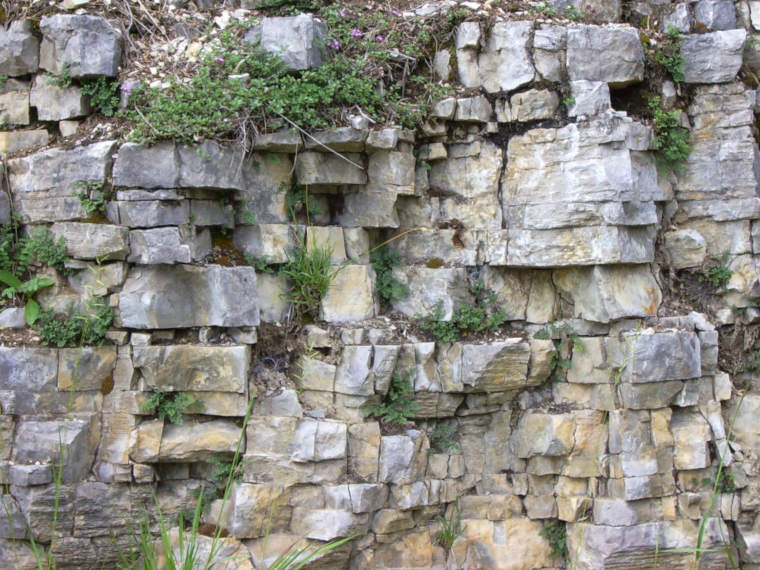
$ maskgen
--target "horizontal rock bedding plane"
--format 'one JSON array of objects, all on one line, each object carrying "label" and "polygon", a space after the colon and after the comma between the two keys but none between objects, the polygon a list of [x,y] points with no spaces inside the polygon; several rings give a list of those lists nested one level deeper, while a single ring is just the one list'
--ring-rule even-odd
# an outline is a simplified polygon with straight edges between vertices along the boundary
[{"label": "horizontal rock bedding plane", "polygon": [[293,554],[315,569],[748,568],[760,567],[760,435],[755,422],[760,405],[760,153],[759,149],[760,1],[726,0],[659,1],[561,0],[310,3],[201,0],[143,3],[73,0],[40,4],[25,0],[0,9],[0,499],[0,568],[131,568],[170,556],[189,567],[262,570]]}]

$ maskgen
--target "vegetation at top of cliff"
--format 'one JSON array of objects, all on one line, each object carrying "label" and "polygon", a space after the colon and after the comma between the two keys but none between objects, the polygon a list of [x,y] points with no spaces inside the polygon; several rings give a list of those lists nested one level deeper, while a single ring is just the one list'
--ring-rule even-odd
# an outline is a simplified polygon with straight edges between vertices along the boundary
[{"label": "vegetation at top of cliff", "polygon": [[134,88],[130,93],[130,104],[124,115],[135,123],[132,139],[145,142],[170,139],[188,142],[204,139],[230,140],[244,138],[247,134],[283,126],[286,118],[305,130],[328,128],[342,122],[348,113],[361,114],[373,120],[413,127],[421,121],[425,110],[434,97],[446,93],[446,87],[433,81],[429,64],[435,50],[449,39],[454,28],[464,17],[465,12],[457,11],[427,19],[406,19],[396,10],[380,11],[354,6],[349,8],[336,3],[320,7],[317,15],[329,26],[323,49],[324,61],[321,66],[301,71],[288,70],[279,58],[242,38],[253,23],[231,25],[201,60],[192,78],[186,81],[173,78],[165,88]]},{"label": "vegetation at top of cliff", "polygon": [[653,60],[667,71],[675,82],[679,83],[684,81],[685,60],[681,52],[681,34],[679,30],[672,25],[668,25],[666,33],[664,37],[657,45],[652,47],[649,42],[645,42],[645,45],[649,46],[649,53]]}]

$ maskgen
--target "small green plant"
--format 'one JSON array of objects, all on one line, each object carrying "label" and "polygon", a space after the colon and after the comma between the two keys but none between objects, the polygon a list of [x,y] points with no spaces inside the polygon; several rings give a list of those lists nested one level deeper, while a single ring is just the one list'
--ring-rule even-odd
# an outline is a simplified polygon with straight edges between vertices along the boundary
[{"label": "small green plant", "polygon": [[357,535],[336,539],[317,547],[312,547],[308,545],[296,549],[297,543],[293,545],[276,559],[271,565],[269,565],[267,570],[301,570],[314,558],[337,548],[358,537]]},{"label": "small green plant", "polygon": [[702,480],[703,485],[707,486],[711,489],[718,493],[732,493],[736,491],[736,482],[733,473],[725,469],[725,466],[716,476],[715,478],[711,478],[707,477]]},{"label": "small green plant", "polygon": [[708,282],[716,290],[723,288],[730,280],[733,274],[732,270],[726,265],[728,258],[728,254],[724,254],[720,257],[713,256],[711,266],[704,269],[698,276],[699,282]]},{"label": "small green plant", "polygon": [[9,79],[9,75],[5,74],[0,74],[0,85],[4,84]]},{"label": "small green plant", "polygon": [[569,107],[575,104],[576,102],[576,98],[572,96],[567,96],[569,97],[563,97],[562,102],[565,107]]},{"label": "small green plant", "polygon": [[225,484],[229,479],[237,482],[242,482],[243,472],[243,463],[240,462],[235,465],[232,461],[226,461],[219,455],[215,455],[208,460],[213,469],[210,479],[217,487]]},{"label": "small green plant", "polygon": [[312,217],[321,215],[324,211],[319,203],[308,191],[304,186],[293,185],[288,188],[286,196],[286,210],[289,218],[294,222],[300,219],[304,219],[308,225]]},{"label": "small green plant", "polygon": [[557,12],[555,8],[547,1],[545,1],[531,10],[545,17],[552,17],[556,16]]},{"label": "small green plant", "polygon": [[551,550],[551,558],[561,558],[567,556],[566,529],[566,523],[557,519],[551,519],[544,522],[541,534],[549,543]]},{"label": "small green plant", "polygon": [[379,404],[373,405],[366,408],[366,413],[377,418],[386,423],[405,426],[419,409],[418,404],[412,400],[414,389],[411,381],[414,375],[414,371],[412,370],[403,375],[396,372],[393,373],[388,393],[383,401]]},{"label": "small green plant", "polygon": [[57,86],[64,89],[71,87],[72,83],[72,79],[69,64],[65,63],[62,65],[60,77],[59,75],[54,82]]},{"label": "small green plant", "polygon": [[243,256],[247,264],[255,268],[259,272],[263,273],[274,274],[275,272],[274,264],[265,256],[257,258],[247,252],[243,252]]},{"label": "small green plant", "polygon": [[660,97],[652,97],[649,101],[649,108],[653,115],[655,136],[652,147],[657,151],[656,156],[658,163],[676,172],[680,170],[682,165],[687,159],[692,149],[689,143],[689,131],[680,124],[680,112],[676,110],[666,111],[660,107]]},{"label": "small green plant", "polygon": [[89,96],[91,105],[107,117],[114,116],[119,107],[120,82],[116,81],[100,75],[97,79],[85,80],[82,84],[81,90],[83,94]]},{"label": "small green plant", "polygon": [[311,247],[307,248],[305,243],[298,244],[294,249],[288,260],[281,268],[280,274],[289,279],[290,286],[283,297],[290,303],[297,317],[302,318],[306,316],[316,320],[319,313],[320,303],[327,292],[333,280],[342,269],[342,266],[335,266],[331,265],[332,248],[324,247],[312,242]]},{"label": "small green plant", "polygon": [[584,350],[584,346],[579,336],[568,323],[563,323],[560,327],[551,322],[547,327],[538,331],[534,334],[534,338],[545,340],[553,339],[554,347],[550,364],[550,374],[549,379],[553,382],[563,379],[563,371],[567,370],[571,366],[573,349],[581,352]]},{"label": "small green plant", "polygon": [[80,203],[88,216],[90,216],[96,213],[105,214],[106,210],[107,198],[104,188],[104,183],[93,183],[79,182],[74,185],[84,188],[81,192],[77,193]]},{"label": "small green plant", "polygon": [[54,284],[53,280],[49,278],[34,276],[23,282],[15,275],[6,270],[0,270],[0,281],[8,286],[2,292],[2,296],[11,299],[18,295],[23,295],[26,299],[24,310],[24,314],[25,320],[28,325],[33,325],[39,316],[40,312],[40,306],[32,297],[40,290]]},{"label": "small green plant", "polygon": [[440,516],[438,518],[442,528],[437,534],[436,538],[439,544],[443,547],[446,552],[450,551],[456,539],[462,535],[464,531],[461,520],[461,511],[458,499],[450,510],[448,517]]},{"label": "small green plant", "polygon": [[34,324],[34,328],[44,346],[69,347],[92,345],[103,345],[106,340],[106,334],[113,321],[113,309],[100,302],[83,310],[76,310],[70,309],[68,313],[59,315],[52,310],[41,311],[38,318]]},{"label": "small green plant", "polygon": [[250,200],[243,200],[237,210],[237,212],[243,224],[250,225],[256,225],[256,219],[254,214],[249,208]]},{"label": "small green plant", "polygon": [[670,23],[667,28],[665,37],[654,49],[651,53],[652,58],[667,71],[675,82],[679,83],[684,81],[685,60],[681,53],[681,32]]},{"label": "small green plant", "polygon": [[754,350],[751,354],[751,358],[745,363],[742,370],[748,372],[755,374],[760,373],[760,346],[756,346]]},{"label": "small green plant", "polygon": [[569,4],[564,11],[564,16],[569,19],[575,21],[583,21],[587,15],[583,11],[579,10],[575,5]]},{"label": "small green plant", "polygon": [[182,392],[159,392],[153,392],[146,402],[140,408],[140,410],[155,414],[160,419],[168,419],[171,423],[180,425],[184,423],[183,415],[183,411],[197,401],[192,395]]},{"label": "small green plant", "polygon": [[498,300],[495,293],[486,289],[481,280],[470,286],[470,292],[475,296],[475,304],[462,306],[455,311],[450,321],[442,321],[444,314],[443,303],[439,302],[431,313],[421,318],[420,327],[424,330],[431,332],[438,342],[450,343],[456,341],[465,334],[497,330],[507,319],[506,313],[501,309],[496,307]]},{"label": "small green plant", "polygon": [[393,268],[400,265],[399,254],[388,249],[386,245],[370,252],[370,261],[376,273],[376,279],[375,290],[381,302],[387,306],[396,301],[401,300],[407,296],[409,292],[408,286],[397,279],[393,275]]},{"label": "small green plant", "polygon": [[445,423],[436,423],[429,436],[431,447],[429,452],[448,453],[460,449],[460,444],[455,440],[456,428],[453,424]]}]

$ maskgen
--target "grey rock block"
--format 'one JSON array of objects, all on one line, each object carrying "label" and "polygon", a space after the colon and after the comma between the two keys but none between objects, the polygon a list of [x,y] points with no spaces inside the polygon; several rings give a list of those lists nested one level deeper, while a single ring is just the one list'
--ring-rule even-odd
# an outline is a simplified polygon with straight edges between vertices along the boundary
[{"label": "grey rock block", "polygon": [[245,393],[250,355],[250,348],[246,346],[209,346],[171,345],[169,346],[142,346],[133,348],[133,365],[142,373],[142,380],[148,388],[158,391],[226,392]]},{"label": "grey rock block", "polygon": [[150,201],[111,201],[107,207],[107,217],[111,222],[133,228],[147,228],[161,226],[179,226],[189,223],[189,200],[174,200],[168,201],[152,200]]},{"label": "grey rock block", "polygon": [[727,30],[735,29],[737,26],[736,9],[732,0],[699,0],[694,7],[694,19],[697,24],[701,24],[710,31]]},{"label": "grey rock block", "polygon": [[316,141],[310,138],[306,138],[306,149],[324,152],[326,147],[339,152],[363,152],[368,134],[367,129],[356,129],[352,127],[341,127],[317,132],[312,135]]},{"label": "grey rock block", "polygon": [[52,467],[49,463],[44,465],[14,465],[10,466],[9,473],[10,485],[22,486],[45,485],[53,481]]},{"label": "grey rock block", "polygon": [[[495,23],[490,30],[485,49],[477,58],[477,64],[478,82],[490,93],[513,90],[527,84],[535,78],[535,71],[529,55],[529,46],[533,24],[528,21],[508,21]],[[463,67],[469,65],[465,57],[462,61],[458,61],[461,77]]]},{"label": "grey rock block", "polygon": [[[309,185],[360,185],[367,183],[367,175],[365,170],[356,167],[337,156],[329,153],[311,152],[304,152],[298,156],[296,164],[296,178],[300,184]],[[355,163],[361,165],[362,161],[361,155],[352,153],[343,155]]]},{"label": "grey rock block", "polygon": [[746,30],[737,30],[719,31],[707,34],[687,35],[682,38],[681,53],[685,61],[684,76],[684,83],[725,83],[733,80],[742,64],[745,39],[747,34]]},{"label": "grey rock block", "polygon": [[356,515],[343,510],[331,509],[320,509],[312,510],[298,507],[293,510],[292,530],[300,536],[322,541],[326,541],[355,534],[363,534],[367,529],[369,522],[369,518],[367,514]]},{"label": "grey rock block", "polygon": [[179,156],[173,143],[163,142],[151,147],[133,143],[126,143],[121,146],[114,160],[113,171],[113,186],[118,187],[151,189],[156,188],[177,188],[179,179]]},{"label": "grey rock block", "polygon": [[236,226],[233,235],[233,242],[240,251],[246,253],[255,258],[260,259],[266,258],[271,263],[286,263],[300,240],[303,240],[304,234],[303,227],[294,227],[287,224],[258,224],[253,226]]},{"label": "grey rock block", "polygon": [[17,76],[26,75],[36,72],[39,67],[39,40],[33,33],[31,20],[13,21],[8,28],[0,27],[0,75]]},{"label": "grey rock block", "polygon": [[183,265],[148,267],[135,270],[129,276],[119,297],[119,309],[123,326],[130,328],[177,328],[199,326],[259,326],[259,311],[254,268],[243,266],[234,267],[210,266],[200,267]]},{"label": "grey rock block", "polygon": [[56,14],[42,17],[40,27],[43,37],[40,49],[40,67],[60,76],[65,65],[70,75],[75,78],[102,75],[113,77],[117,76],[121,57],[121,37],[119,32],[115,29],[102,17],[87,15]]},{"label": "grey rock block", "polygon": [[[9,539],[22,539],[26,538],[27,523],[23,513],[15,499],[9,494],[3,494],[0,498],[0,510],[2,510],[4,516],[0,518],[0,538]],[[2,554],[2,548],[0,548],[0,554]]]},{"label": "grey rock block", "polygon": [[59,349],[58,390],[63,391],[81,391],[100,390],[107,379],[113,377],[117,356],[116,347],[112,346],[71,348]]},{"label": "grey rock block", "polygon": [[59,446],[63,445],[63,462],[62,483],[69,483],[83,480],[88,474],[93,463],[97,444],[97,437],[93,437],[94,429],[89,419],[80,418],[63,421],[26,419],[19,422],[16,432],[12,458],[17,463],[31,464],[36,462],[45,463],[58,462],[61,450]]},{"label": "grey rock block", "polygon": [[644,68],[644,54],[637,30],[629,27],[604,27],[587,25],[568,28],[567,42],[567,69],[571,81],[582,80],[606,82],[614,87],[623,86],[643,80]]},{"label": "grey rock block", "polygon": [[204,256],[210,248],[210,233],[206,230],[195,234],[180,227],[161,227],[152,229],[140,230],[133,230],[129,232],[130,251],[127,261],[141,265],[162,264],[189,263]]},{"label": "grey rock block", "polygon": [[583,115],[590,116],[594,116],[611,109],[611,104],[609,87],[606,82],[601,82],[580,80],[570,82],[573,101],[568,107],[568,116],[573,117]]},{"label": "grey rock block", "polygon": [[0,132],[0,152],[11,153],[28,150],[35,147],[44,146],[48,143],[50,136],[46,129],[35,129],[27,131],[4,131]]},{"label": "grey rock block", "polygon": [[631,351],[632,361],[625,371],[622,378],[624,382],[640,383],[697,378],[701,376],[701,356],[699,339],[696,333],[685,331],[672,331],[652,334],[651,330],[644,334],[626,333],[631,339],[632,347]]},{"label": "grey rock block", "polygon": [[115,141],[103,141],[67,150],[58,148],[43,151],[21,158],[9,160],[8,164],[11,187],[17,196],[26,194],[32,197],[47,198],[55,196],[73,196],[82,191],[82,184],[92,183],[96,184],[105,182],[111,165],[111,153],[115,145]]},{"label": "grey rock block", "polygon": [[320,66],[322,62],[323,39],[326,33],[326,25],[310,14],[299,14],[298,16],[284,17],[264,18],[261,23],[246,34],[245,38],[248,42],[257,43],[266,51],[281,58],[287,67],[294,70],[302,70]]},{"label": "grey rock block", "polygon": [[10,79],[0,86],[0,124],[15,125],[28,125],[30,122],[30,106],[29,102],[30,90],[30,86],[29,82]]},{"label": "grey rock block", "polygon": [[159,460],[169,462],[190,462],[207,460],[222,453],[229,456],[235,451],[241,431],[235,422],[224,420],[213,420],[205,423],[195,422],[189,422],[183,425],[170,424],[165,426],[162,434],[158,456]]},{"label": "grey rock block", "polygon": [[74,258],[106,260],[119,259],[125,259],[129,252],[128,232],[127,228],[114,225],[87,223],[61,222],[53,224],[50,229],[58,237],[63,237],[66,242],[67,254]]},{"label": "grey rock block", "polygon": [[341,422],[333,421],[321,421],[310,419],[303,419],[298,422],[290,448],[291,459],[296,462],[302,462],[321,461],[346,458],[347,452],[347,425]]},{"label": "grey rock block", "polygon": [[30,96],[30,106],[37,108],[37,116],[39,120],[56,121],[70,119],[84,116],[90,113],[90,106],[88,97],[84,95],[79,87],[73,86],[65,88],[58,86],[54,77],[46,75],[37,75],[33,81]]},{"label": "grey rock block", "polygon": [[56,349],[40,348],[30,348],[0,347],[0,390],[29,391],[39,392],[55,390],[58,370],[58,357]]}]

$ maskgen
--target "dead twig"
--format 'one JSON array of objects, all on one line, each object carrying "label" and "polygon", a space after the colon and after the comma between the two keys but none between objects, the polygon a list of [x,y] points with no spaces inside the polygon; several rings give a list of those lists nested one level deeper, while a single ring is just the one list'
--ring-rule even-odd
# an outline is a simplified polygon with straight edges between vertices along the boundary
[{"label": "dead twig", "polygon": [[365,170],[364,167],[354,162],[340,153],[328,147],[318,140],[305,130],[300,127],[286,116],[280,113],[276,114],[286,121],[292,126],[313,141],[318,145],[323,148],[359,169],[361,170]]}]

